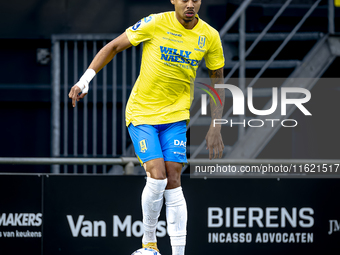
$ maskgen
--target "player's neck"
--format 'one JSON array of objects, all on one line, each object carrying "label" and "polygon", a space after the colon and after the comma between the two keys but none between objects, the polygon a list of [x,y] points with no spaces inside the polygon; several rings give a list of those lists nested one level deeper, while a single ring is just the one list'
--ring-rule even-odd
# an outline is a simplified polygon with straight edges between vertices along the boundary
[{"label": "player's neck", "polygon": [[191,21],[188,22],[178,17],[177,18],[177,14],[176,17],[180,24],[186,29],[190,30],[194,28],[198,22],[198,18],[196,17]]}]

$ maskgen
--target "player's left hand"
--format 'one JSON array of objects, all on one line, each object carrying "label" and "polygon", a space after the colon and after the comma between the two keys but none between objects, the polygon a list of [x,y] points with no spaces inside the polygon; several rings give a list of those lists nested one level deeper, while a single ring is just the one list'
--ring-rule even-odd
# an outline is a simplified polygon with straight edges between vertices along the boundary
[{"label": "player's left hand", "polygon": [[224,148],[224,145],[221,134],[221,129],[220,127],[216,127],[210,126],[210,127],[205,139],[206,139],[206,149],[209,149],[209,159],[215,158],[216,159],[217,157],[220,158],[222,157]]}]

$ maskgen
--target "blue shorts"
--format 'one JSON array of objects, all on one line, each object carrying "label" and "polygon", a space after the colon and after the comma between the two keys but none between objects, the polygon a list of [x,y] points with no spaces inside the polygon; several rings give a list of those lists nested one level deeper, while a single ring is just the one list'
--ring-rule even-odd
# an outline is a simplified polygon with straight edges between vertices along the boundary
[{"label": "blue shorts", "polygon": [[178,122],[168,124],[152,125],[141,125],[135,126],[131,123],[128,127],[128,130],[134,146],[137,156],[142,164],[153,159],[162,158],[166,161],[176,162],[181,163],[187,163],[186,150],[186,120]]}]

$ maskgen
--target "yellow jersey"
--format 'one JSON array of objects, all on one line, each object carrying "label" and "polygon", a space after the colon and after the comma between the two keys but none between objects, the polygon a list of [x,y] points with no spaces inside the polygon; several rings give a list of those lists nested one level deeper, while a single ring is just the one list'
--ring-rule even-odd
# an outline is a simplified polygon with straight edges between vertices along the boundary
[{"label": "yellow jersey", "polygon": [[204,56],[207,69],[214,70],[224,67],[224,57],[219,33],[196,15],[198,22],[192,30],[185,29],[177,19],[174,12],[166,12],[164,13],[154,14],[144,18],[126,30],[127,37],[132,45],[136,46],[143,41],[143,53],[140,74],[131,92],[126,108],[126,123],[127,127],[131,123],[136,126],[143,124],[155,125],[171,123],[190,119],[190,108],[193,98],[194,82],[196,75],[196,71],[199,63]]}]

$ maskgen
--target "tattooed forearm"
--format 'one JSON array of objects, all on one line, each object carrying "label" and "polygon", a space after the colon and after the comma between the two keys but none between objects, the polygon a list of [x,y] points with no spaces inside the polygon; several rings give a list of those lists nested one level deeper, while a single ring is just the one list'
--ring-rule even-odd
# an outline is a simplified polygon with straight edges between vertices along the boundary
[{"label": "tattooed forearm", "polygon": [[[225,89],[223,88],[217,88],[219,89],[215,89],[218,94],[222,102],[222,106],[219,101],[220,100],[216,100],[216,106],[213,101],[214,100],[210,100],[211,115],[212,119],[220,119],[222,118],[224,102],[225,100]],[[212,88],[213,87],[215,88],[215,84],[223,84],[224,81],[223,68],[219,68],[221,69],[213,70],[209,70],[209,75],[211,79]]]},{"label": "tattooed forearm", "polygon": [[215,79],[219,79],[220,81],[220,78],[223,82],[223,68],[219,68],[221,69],[214,70],[210,70],[208,69],[209,76],[212,80]]}]

